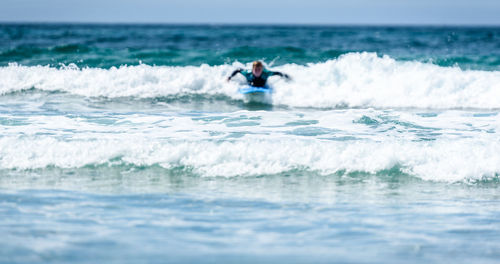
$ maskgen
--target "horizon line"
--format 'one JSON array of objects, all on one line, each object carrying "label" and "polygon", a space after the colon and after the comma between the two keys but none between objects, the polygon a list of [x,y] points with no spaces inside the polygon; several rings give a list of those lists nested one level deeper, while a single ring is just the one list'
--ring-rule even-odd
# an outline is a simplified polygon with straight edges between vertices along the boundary
[{"label": "horizon line", "polygon": [[78,25],[153,25],[168,25],[191,26],[321,26],[370,27],[429,27],[500,27],[500,23],[498,24],[471,23],[467,24],[449,23],[320,23],[316,22],[298,23],[289,23],[285,22],[283,23],[269,22],[271,23],[263,22],[151,22],[145,21],[137,22],[115,21],[117,22],[103,21],[8,21],[0,20],[0,24],[42,24],[67,25],[71,24]]}]

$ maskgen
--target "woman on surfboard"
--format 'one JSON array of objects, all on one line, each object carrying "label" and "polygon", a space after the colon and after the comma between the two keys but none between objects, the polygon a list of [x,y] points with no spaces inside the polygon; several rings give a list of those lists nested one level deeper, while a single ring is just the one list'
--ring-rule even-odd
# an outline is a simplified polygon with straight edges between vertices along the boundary
[{"label": "woman on surfboard", "polygon": [[266,84],[268,77],[276,75],[290,79],[289,75],[280,72],[274,71],[270,71],[264,68],[262,62],[258,61],[253,61],[252,71],[245,70],[240,68],[234,71],[227,79],[229,82],[233,76],[234,77],[237,73],[241,73],[246,79],[248,84],[255,87],[266,87]]}]

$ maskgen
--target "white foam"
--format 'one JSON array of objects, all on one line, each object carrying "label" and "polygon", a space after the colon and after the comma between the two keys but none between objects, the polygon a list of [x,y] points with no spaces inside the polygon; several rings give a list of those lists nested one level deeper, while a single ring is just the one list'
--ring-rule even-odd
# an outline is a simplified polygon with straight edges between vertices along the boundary
[{"label": "white foam", "polygon": [[397,140],[388,140],[383,142],[371,141],[328,141],[287,138],[267,140],[263,139],[251,139],[215,142],[214,141],[154,140],[138,136],[128,136],[120,139],[116,138],[66,141],[46,136],[42,137],[0,137],[0,169],[31,169],[52,166],[63,168],[76,168],[88,165],[111,164],[111,160],[119,158],[119,164],[123,162],[143,166],[158,165],[168,168],[185,165],[204,176],[222,176],[226,177],[280,173],[295,169],[304,169],[326,174],[342,171],[350,172],[357,171],[374,173],[400,166],[408,173],[426,180],[451,182],[475,180],[496,177],[496,173],[500,172],[500,141],[475,139],[441,140],[430,142],[417,142]]},{"label": "white foam", "polygon": [[[270,83],[275,89],[273,100],[274,104],[308,107],[335,107],[341,105],[347,105],[353,107],[406,107],[429,108],[500,108],[500,71],[478,71],[464,70],[454,67],[444,67],[412,61],[405,62],[397,61],[387,56],[379,57],[373,53],[351,53],[323,63],[304,65],[287,64],[273,69],[288,73],[294,78],[291,83],[277,77],[270,77]],[[0,67],[0,94],[34,88],[47,91],[63,91],[73,94],[91,97],[103,96],[112,98],[130,96],[143,98],[189,94],[224,95],[237,99],[243,98],[236,91],[240,84],[236,82],[227,83],[224,79],[237,67],[250,67],[237,62],[230,65],[208,66],[209,65],[178,67],[138,65],[107,69],[93,68],[80,69],[74,66],[66,67],[60,69],[47,66],[23,66],[12,64],[6,67]]]},{"label": "white foam", "polygon": [[[29,115],[22,119],[22,123],[0,126],[0,169],[34,169],[52,166],[63,168],[78,168],[88,165],[131,163],[140,166],[159,165],[167,168],[186,166],[205,176],[223,176],[227,177],[281,173],[294,169],[314,171],[325,174],[341,171],[360,171],[374,173],[400,166],[407,172],[423,179],[448,182],[473,180],[495,177],[500,171],[500,143],[497,131],[500,131],[500,120],[496,113],[449,110],[428,117],[409,111],[364,109],[346,109],[322,111],[241,111],[226,113],[205,113],[200,116],[187,115],[171,112],[151,115],[146,113],[112,115],[99,113],[77,116],[41,115]],[[17,120],[17,113],[2,115],[3,120]],[[374,123],[361,121],[374,119]]]}]

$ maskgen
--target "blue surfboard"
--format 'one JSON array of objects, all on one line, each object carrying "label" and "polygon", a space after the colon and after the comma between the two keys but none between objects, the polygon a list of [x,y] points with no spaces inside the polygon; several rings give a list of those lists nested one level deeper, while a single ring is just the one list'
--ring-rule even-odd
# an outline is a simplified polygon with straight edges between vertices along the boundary
[{"label": "blue surfboard", "polygon": [[267,86],[261,87],[247,86],[242,88],[241,87],[238,91],[239,93],[244,94],[262,93],[271,93],[272,91],[273,90],[269,87]]}]

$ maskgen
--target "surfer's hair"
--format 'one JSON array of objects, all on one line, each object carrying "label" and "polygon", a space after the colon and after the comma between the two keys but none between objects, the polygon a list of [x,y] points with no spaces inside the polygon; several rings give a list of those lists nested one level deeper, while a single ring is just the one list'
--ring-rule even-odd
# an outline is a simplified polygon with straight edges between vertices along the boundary
[{"label": "surfer's hair", "polygon": [[260,61],[254,61],[253,64],[253,69],[257,68],[258,67],[263,67],[263,63]]}]

